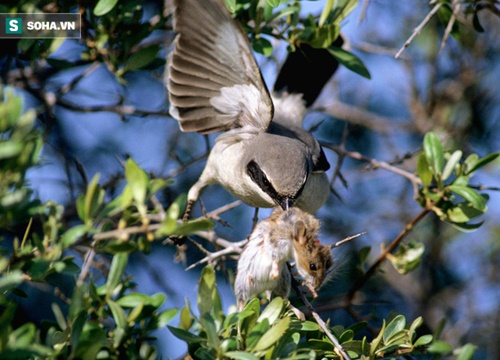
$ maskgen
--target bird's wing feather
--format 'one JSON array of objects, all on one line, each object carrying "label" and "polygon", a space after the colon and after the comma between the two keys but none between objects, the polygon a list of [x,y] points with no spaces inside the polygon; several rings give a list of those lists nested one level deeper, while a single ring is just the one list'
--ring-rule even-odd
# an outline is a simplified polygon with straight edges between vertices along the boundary
[{"label": "bird's wing feather", "polygon": [[171,116],[178,120],[183,131],[192,131],[200,133],[208,133],[246,127],[256,131],[264,131],[270,124],[273,114],[272,101],[251,51],[246,35],[231,17],[221,0],[174,0],[174,30],[178,33],[168,64],[168,84]]}]

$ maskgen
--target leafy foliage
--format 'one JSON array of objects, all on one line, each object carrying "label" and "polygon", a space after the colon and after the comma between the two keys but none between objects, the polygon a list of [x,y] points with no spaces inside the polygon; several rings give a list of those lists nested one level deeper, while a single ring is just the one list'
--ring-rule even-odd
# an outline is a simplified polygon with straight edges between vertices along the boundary
[{"label": "leafy foliage", "polygon": [[438,136],[431,132],[425,135],[423,146],[424,150],[418,158],[417,171],[422,183],[419,201],[422,206],[430,208],[443,220],[448,222],[462,231],[476,230],[483,223],[470,223],[470,221],[486,212],[488,198],[487,194],[479,194],[475,188],[469,185],[469,181],[476,171],[495,160],[500,154],[493,153],[481,158],[476,154],[471,154],[462,160],[462,151],[445,152]]},{"label": "leafy foliage", "polygon": [[[259,299],[250,300],[241,312],[233,312],[226,315],[222,312],[220,296],[217,290],[214,268],[204,267],[200,278],[197,304],[199,316],[193,315],[195,312],[188,303],[182,311],[183,316],[179,327],[168,326],[174,335],[187,343],[190,356],[197,359],[220,359],[224,358],[235,359],[305,359],[318,358],[337,359],[341,358],[330,338],[323,333],[317,323],[312,321],[300,321],[287,307],[289,302],[279,297],[275,298],[261,310]],[[330,327],[330,331],[337,337],[343,347],[353,359],[375,359],[398,356],[431,353],[438,357],[449,354],[453,348],[448,344],[438,340],[431,334],[417,336],[417,330],[424,323],[421,317],[417,318],[407,328],[405,316],[397,315],[387,325],[385,319],[378,333],[371,341],[363,334],[367,326],[366,322],[355,323],[347,328],[340,326]]]},{"label": "leafy foliage", "polygon": [[[50,202],[34,207],[28,196],[30,191],[23,186],[26,169],[37,164],[42,135],[33,129],[34,111],[21,113],[21,98],[9,92],[1,106],[3,160],[0,175],[3,179],[0,197],[3,202],[1,218],[4,223],[29,215],[33,216],[32,222],[40,223],[42,231],[32,231],[28,228],[23,239],[13,238],[13,250],[3,249],[0,261],[0,305],[2,309],[0,345],[0,358],[26,358],[33,357],[74,359],[79,358],[132,358],[140,354],[141,358],[155,359],[158,355],[151,343],[150,333],[165,326],[177,313],[177,309],[162,309],[166,298],[164,294],[148,295],[134,292],[135,285],[125,272],[130,253],[136,251],[148,252],[151,242],[171,234],[186,234],[214,226],[211,221],[202,219],[181,224],[178,220],[180,209],[178,202],[172,204],[169,209],[151,208],[151,198],[171,182],[151,178],[130,158],[125,165],[126,185],[120,195],[108,201],[97,174],[89,184],[86,193],[79,196],[75,204],[80,223],[64,226],[64,207]],[[28,296],[22,289],[23,284],[35,282],[50,285],[55,274],[73,276],[71,299],[63,310],[55,301],[52,307],[56,321],[48,323],[40,329],[31,321],[15,329],[12,325],[16,310],[15,296]],[[95,255],[112,256],[106,282],[99,286],[87,272]],[[71,254],[82,245],[89,246],[85,264],[79,266]],[[166,213],[164,219],[157,220],[157,212]],[[16,201],[9,200],[15,193],[20,193]]]}]

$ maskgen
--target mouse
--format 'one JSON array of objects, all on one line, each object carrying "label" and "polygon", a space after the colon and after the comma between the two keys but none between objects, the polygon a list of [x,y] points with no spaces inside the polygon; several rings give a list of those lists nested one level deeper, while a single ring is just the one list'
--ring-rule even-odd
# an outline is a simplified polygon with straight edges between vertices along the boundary
[{"label": "mouse", "polygon": [[320,223],[314,216],[295,207],[285,210],[277,207],[268,218],[259,222],[249,236],[249,240],[242,252],[237,267],[237,271],[234,288],[239,312],[241,311],[249,298],[265,291],[269,300],[272,294],[287,299],[291,289],[291,276],[286,263],[293,259],[298,273],[306,283],[317,291],[325,281],[333,265],[334,261],[330,246],[321,244],[318,238]]}]

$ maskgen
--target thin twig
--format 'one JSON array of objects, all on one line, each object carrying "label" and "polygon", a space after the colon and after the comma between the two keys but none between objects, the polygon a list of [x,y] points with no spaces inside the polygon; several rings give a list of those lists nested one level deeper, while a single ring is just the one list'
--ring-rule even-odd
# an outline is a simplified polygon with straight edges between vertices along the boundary
[{"label": "thin twig", "polygon": [[339,154],[358,160],[370,163],[373,168],[382,168],[402,176],[409,180],[415,185],[421,184],[421,180],[414,174],[391,165],[389,163],[370,158],[365,156],[358,152],[349,151],[339,146],[329,143],[325,142],[321,142],[321,145],[324,147],[334,151]]},{"label": "thin twig", "polygon": [[409,120],[405,119],[396,119],[384,117],[380,115],[337,101],[324,106],[313,109],[325,113],[335,118],[343,120],[347,122],[367,128],[381,134],[388,134],[392,133],[396,130],[400,130],[411,129],[413,126]]},{"label": "thin twig", "polygon": [[457,15],[460,10],[461,6],[456,0],[453,1],[454,7],[453,12],[449,20],[442,39],[439,52],[441,53],[442,52],[451,33],[457,17]]},{"label": "thin twig", "polygon": [[216,252],[209,252],[198,244],[194,242],[198,249],[204,253],[208,253],[207,256],[186,268],[186,271],[193,269],[195,267],[204,263],[212,263],[221,258],[231,254],[237,254],[241,253],[243,246],[246,244],[247,240],[244,240],[233,244],[234,246],[227,247],[223,249]]},{"label": "thin twig", "polygon": [[344,360],[352,360],[349,356],[346,351],[328,327],[325,322],[317,312],[305,295],[299,288],[297,280],[292,276],[292,286],[314,318],[319,326],[326,335],[331,341],[339,354]]},{"label": "thin twig", "polygon": [[427,15],[421,23],[416,27],[411,35],[408,39],[400,49],[395,55],[395,59],[398,59],[403,52],[411,43],[414,39],[420,32],[423,28],[437,12],[443,4],[442,2],[438,2]]},{"label": "thin twig", "polygon": [[214,210],[213,210],[207,214],[207,217],[211,218],[217,216],[234,208],[242,204],[242,201],[240,200],[236,200],[235,202],[229,203]]},{"label": "thin twig", "polygon": [[[340,152],[342,153],[337,153],[338,157],[334,173],[330,182],[330,187],[333,191],[333,186],[335,181],[338,177],[341,181],[345,189],[346,188],[347,190],[348,185],[344,177],[342,176],[341,171],[342,164],[345,157],[345,152]],[[343,131],[340,145],[338,147],[344,151],[346,150],[345,146],[349,132],[348,123],[345,123],[345,125]]]},{"label": "thin twig", "polygon": [[57,99],[56,104],[70,110],[80,112],[111,112],[123,116],[131,115],[138,116],[151,116],[149,115],[169,117],[171,116],[167,110],[159,110],[155,111],[149,110],[143,110],[139,109],[132,105],[115,104],[107,105],[103,105],[87,106],[79,105],[65,99]]},{"label": "thin twig", "polygon": [[350,241],[367,233],[365,230],[364,232],[362,232],[352,236],[350,236],[342,240],[341,240],[330,246],[332,249],[340,246],[341,245]]},{"label": "thin twig", "polygon": [[78,286],[80,286],[84,281],[88,273],[93,262],[93,260],[96,254],[93,246],[91,246],[88,250],[84,260],[80,274],[77,281]]}]

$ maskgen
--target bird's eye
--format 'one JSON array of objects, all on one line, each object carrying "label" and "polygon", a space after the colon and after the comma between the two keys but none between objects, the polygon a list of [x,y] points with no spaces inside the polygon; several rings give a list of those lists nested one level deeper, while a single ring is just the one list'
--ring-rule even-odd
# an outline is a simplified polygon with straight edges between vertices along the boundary
[{"label": "bird's eye", "polygon": [[309,266],[311,271],[316,271],[317,269],[316,265],[312,262],[310,262]]}]

